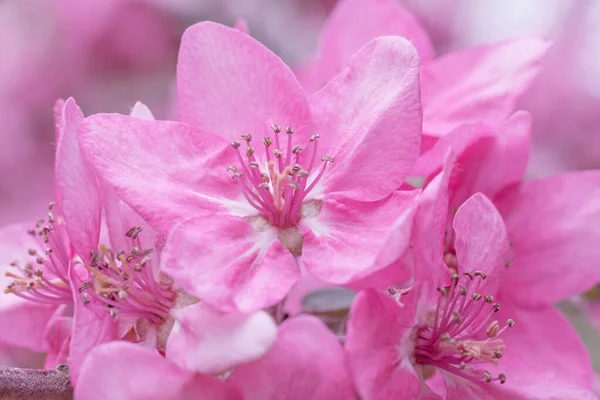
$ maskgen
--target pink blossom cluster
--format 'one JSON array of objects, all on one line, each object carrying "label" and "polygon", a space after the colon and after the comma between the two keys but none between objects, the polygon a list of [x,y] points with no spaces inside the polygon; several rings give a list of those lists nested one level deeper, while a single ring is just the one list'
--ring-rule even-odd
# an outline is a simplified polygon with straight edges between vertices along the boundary
[{"label": "pink blossom cluster", "polygon": [[129,114],[84,114],[73,98],[55,104],[56,131],[55,195],[43,219],[3,228],[0,235],[3,292],[0,296],[0,342],[46,353],[45,368],[68,365],[75,399],[250,399],[595,399],[590,358],[576,331],[553,305],[585,292],[600,282],[600,201],[600,172],[592,170],[524,180],[531,142],[532,117],[516,107],[518,99],[536,77],[551,43],[535,36],[459,50],[437,57],[426,33],[413,16],[393,0],[343,0],[336,5],[321,32],[318,52],[293,69],[251,36],[242,22],[232,28],[212,22],[197,23],[184,32],[177,62],[177,120],[156,120],[148,107],[138,101]]}]

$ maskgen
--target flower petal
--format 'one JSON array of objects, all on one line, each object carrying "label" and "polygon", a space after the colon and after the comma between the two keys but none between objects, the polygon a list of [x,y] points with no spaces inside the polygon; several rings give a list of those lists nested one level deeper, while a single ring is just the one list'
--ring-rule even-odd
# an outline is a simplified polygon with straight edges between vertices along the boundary
[{"label": "flower petal", "polygon": [[[353,374],[355,384],[362,399],[369,400],[403,399],[424,398],[439,399],[439,396],[426,396],[429,390],[419,377],[410,360],[414,347],[410,338],[414,326],[417,296],[410,294],[402,297],[412,299],[402,307],[389,296],[368,289],[358,294],[351,309],[349,319],[345,344]],[[425,397],[416,397],[420,394]]]},{"label": "flower petal", "polygon": [[311,135],[310,110],[304,93],[291,70],[273,53],[246,33],[212,22],[202,22],[189,27],[183,34],[177,68],[178,120],[203,127],[217,133],[230,140],[238,140],[240,135],[248,133],[260,137],[271,134],[270,125],[293,126],[297,133],[307,137]]},{"label": "flower petal", "polygon": [[239,192],[239,188],[224,169],[235,160],[235,153],[222,138],[182,123],[146,120],[117,114],[98,114],[85,119],[79,132],[82,149],[101,177],[114,188],[118,196],[131,206],[159,232],[166,235],[175,224],[194,215],[197,210],[220,208],[227,199],[233,199]]},{"label": "flower petal", "polygon": [[84,118],[83,114],[73,98],[68,98],[65,103],[59,125],[61,131],[57,146],[55,171],[56,183],[58,193],[60,209],[67,223],[66,227],[72,244],[75,250],[85,262],[89,262],[91,251],[97,251],[100,232],[101,208],[101,198],[99,184],[94,172],[85,162],[79,147],[77,131]]},{"label": "flower petal", "polygon": [[444,262],[444,243],[446,229],[448,225],[449,205],[448,187],[451,176],[454,170],[455,155],[450,149],[446,155],[442,171],[432,180],[418,197],[418,208],[416,213],[412,236],[412,248],[415,265],[414,278],[415,285],[420,285],[426,282],[432,282],[435,289],[448,283],[448,266]]},{"label": "flower petal", "polygon": [[[14,346],[27,348],[36,351],[42,351],[47,350],[48,346],[45,340],[44,333],[47,325],[53,317],[57,307],[35,303],[21,298],[13,294],[0,292],[0,325],[11,329],[0,329],[0,342]],[[37,243],[27,232],[28,228],[27,224],[15,224],[0,228],[0,289],[4,290],[14,279],[5,275],[7,273],[20,273],[16,268],[9,266],[10,263],[27,255],[27,248],[38,249]]]},{"label": "flower petal", "polygon": [[550,46],[549,42],[539,38],[531,37],[502,42],[497,44],[485,45],[461,50],[447,54],[425,65],[421,72],[422,97],[424,116],[423,134],[435,136],[443,136],[459,125],[468,122],[482,122],[495,126],[512,113],[519,97],[528,87],[539,71],[542,61]]},{"label": "flower petal", "polygon": [[80,379],[75,387],[75,400],[163,400],[167,399],[190,400],[242,400],[236,391],[220,380],[209,376],[205,376],[189,371],[181,369],[155,352],[123,341],[119,341],[102,345],[91,351],[82,366]]},{"label": "flower petal", "polygon": [[356,54],[347,68],[324,87],[309,98],[316,126],[321,134],[319,146],[335,158],[335,162],[323,176],[323,184],[328,192],[337,192],[349,198],[365,201],[379,200],[390,195],[392,191],[400,187],[406,176],[411,170],[419,152],[421,133],[422,112],[420,102],[418,74],[419,70],[418,56],[413,46],[405,39],[398,37],[384,37],[371,41]]},{"label": "flower petal", "polygon": [[277,237],[277,229],[270,227],[261,232],[256,231],[247,221],[241,218],[222,213],[207,213],[201,216],[187,220],[176,226],[169,236],[162,254],[161,269],[175,280],[180,287],[222,311],[251,312],[274,304],[283,299],[289,290],[299,279],[299,270],[289,250],[283,246]]},{"label": "flower petal", "polygon": [[[413,216],[416,208],[414,200],[418,192],[396,192],[387,199],[374,203],[366,203],[343,199],[328,198],[324,202],[319,214],[313,218],[302,219],[304,241],[301,259],[308,272],[323,281],[336,284],[347,284],[361,280],[383,269],[399,259],[409,245]],[[395,278],[402,280],[401,275],[407,280],[410,276],[410,271],[397,271]],[[387,282],[387,286],[396,281]],[[387,277],[379,277],[385,281]]]},{"label": "flower petal", "polygon": [[266,356],[256,361],[236,368],[229,382],[238,388],[246,400],[278,399],[301,400],[309,399],[350,400],[355,399],[351,378],[347,367],[343,348],[336,337],[317,318],[310,316],[299,316],[283,322],[279,329],[275,345]]},{"label": "flower petal", "polygon": [[500,214],[489,199],[480,193],[476,193],[471,197],[457,210],[453,223],[453,227],[455,234],[455,248],[458,261],[458,273],[480,271],[487,275],[485,281],[486,293],[494,294],[498,283],[502,275],[509,246],[507,236],[506,227]]},{"label": "flower petal", "polygon": [[167,350],[167,357],[183,368],[207,374],[221,373],[240,364],[253,361],[261,357],[268,351],[275,341],[277,333],[277,328],[272,318],[265,311],[259,311],[251,314],[231,313],[224,314],[203,303],[198,303],[185,307],[175,313],[176,320],[168,339]]},{"label": "flower petal", "polygon": [[547,178],[527,181],[520,185],[509,189],[496,199],[496,203],[506,222],[512,247],[512,258],[503,286],[512,289],[510,294],[524,304],[550,304],[581,293],[600,281],[600,273],[597,262],[600,256],[600,204],[598,200],[600,193],[600,172],[596,171],[568,173]]},{"label": "flower petal", "polygon": [[[421,62],[433,58],[434,51],[426,32],[413,15],[398,2],[393,0],[345,0],[339,1],[329,16],[321,32],[319,44],[319,63],[316,67],[320,82],[326,82],[342,71],[357,51],[370,41],[382,36],[400,36],[409,40],[416,48]],[[306,87],[310,91],[317,87]]]},{"label": "flower petal", "polygon": [[529,400],[596,399],[592,392],[593,372],[588,353],[575,330],[560,312],[550,306],[528,311],[503,302],[499,314],[505,318],[509,317],[515,319],[515,326],[502,335],[506,348],[497,366],[489,365],[489,370],[494,376],[499,372],[504,372],[508,381],[503,385],[496,382],[487,383],[483,381],[476,383],[445,374],[448,384],[448,399],[462,399],[471,398],[484,399]]},{"label": "flower petal", "polygon": [[133,117],[148,120],[155,120],[154,116],[151,111],[146,105],[139,101],[137,101],[134,105],[131,111],[130,115]]},{"label": "flower petal", "polygon": [[74,264],[70,269],[69,274],[74,301],[73,310],[73,323],[69,353],[69,371],[73,385],[76,386],[79,376],[80,369],[85,358],[93,348],[103,343],[118,339],[116,320],[109,315],[108,308],[103,315],[97,313],[86,305],[83,300],[82,294],[79,290],[82,282],[78,275],[77,268],[78,264]]}]

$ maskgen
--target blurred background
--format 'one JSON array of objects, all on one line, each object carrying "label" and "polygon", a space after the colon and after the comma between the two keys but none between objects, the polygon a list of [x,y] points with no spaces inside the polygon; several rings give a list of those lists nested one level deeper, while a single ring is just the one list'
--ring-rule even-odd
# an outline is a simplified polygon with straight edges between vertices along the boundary
[{"label": "blurred background", "polygon": [[[140,100],[150,107],[158,118],[166,118],[173,114],[175,68],[179,38],[187,26],[202,20],[213,20],[232,26],[238,17],[246,20],[251,35],[269,47],[293,67],[315,52],[320,28],[337,0],[38,0],[0,0],[0,225],[30,219],[43,214],[49,200],[53,198],[53,171],[54,139],[53,104],[58,97],[75,97],[86,115],[98,112],[129,112],[135,101]],[[542,34],[553,40],[554,46],[546,60],[541,75],[520,100],[520,107],[534,114],[534,147],[529,168],[529,176],[543,176],[565,171],[600,167],[600,0],[405,0],[404,4],[413,12],[428,31],[438,54],[462,47],[530,34]],[[575,306],[565,305],[569,315],[573,318],[593,350],[599,348],[600,340]],[[596,368],[600,367],[600,357],[596,357]],[[2,352],[3,357],[12,357],[8,352]]]}]

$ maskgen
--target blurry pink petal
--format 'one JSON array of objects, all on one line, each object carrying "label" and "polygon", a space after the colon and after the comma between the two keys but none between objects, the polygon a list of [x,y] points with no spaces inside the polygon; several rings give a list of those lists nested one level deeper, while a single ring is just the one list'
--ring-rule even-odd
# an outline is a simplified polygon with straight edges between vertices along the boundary
[{"label": "blurry pink petal", "polygon": [[72,326],[72,317],[63,316],[65,313],[65,306],[63,305],[58,307],[55,314],[51,320],[49,321],[45,331],[45,339],[48,344],[48,350],[44,364],[45,369],[53,369],[60,364],[68,364],[69,349]]},{"label": "blurry pink petal", "polygon": [[[175,227],[169,236],[162,257],[162,270],[174,279],[177,284],[188,292],[197,296],[222,311],[233,311],[248,312],[272,305],[282,299],[289,290],[299,280],[299,270],[290,252],[278,238],[278,230],[270,226],[258,216],[254,217],[254,223],[260,225],[257,230],[245,219],[227,214],[207,212],[196,217],[183,222]],[[302,239],[293,227],[287,232],[297,241]]]},{"label": "blurry pink petal", "polygon": [[85,262],[89,262],[90,253],[97,250],[100,232],[101,200],[98,181],[93,171],[85,162],[79,147],[77,131],[84,117],[82,112],[72,97],[66,100],[59,124],[62,131],[57,146],[55,172],[60,210],[64,217],[71,242],[76,251]]},{"label": "blurry pink petal", "polygon": [[[410,192],[395,192],[389,198],[373,203],[366,203],[343,199],[326,198],[321,207],[318,218],[306,218],[302,220],[304,241],[301,259],[308,272],[323,281],[336,284],[347,284],[364,278],[383,269],[399,259],[409,245],[413,216],[415,211],[414,200],[418,191]],[[403,275],[409,277],[411,273],[407,271]]]},{"label": "blurry pink petal", "polygon": [[228,382],[239,389],[245,400],[279,399],[300,400],[351,400],[355,399],[351,377],[347,367],[343,348],[336,337],[317,318],[309,316],[299,316],[286,321],[280,326],[275,344],[269,353],[261,359],[237,368]]},{"label": "blurry pink petal", "polygon": [[9,264],[25,256],[29,248],[37,249],[37,244],[27,232],[28,228],[25,224],[16,224],[0,228],[0,289],[4,291],[0,293],[0,325],[6,328],[0,330],[0,342],[14,346],[23,347],[36,351],[42,351],[48,348],[44,335],[46,327],[56,311],[56,306],[40,304],[21,298],[14,294],[4,292],[8,285],[15,279],[4,274],[11,273],[20,275],[20,271]]},{"label": "blurry pink petal", "polygon": [[407,40],[397,37],[383,37],[375,40],[366,45],[353,57],[349,66],[323,88],[309,98],[315,123],[321,135],[320,143],[336,161],[323,177],[323,186],[327,191],[339,193],[343,196],[364,201],[380,200],[399,187],[413,167],[420,145],[422,114],[420,102],[418,77],[419,61],[415,49]]},{"label": "blurry pink petal", "polygon": [[346,340],[346,348],[353,373],[354,381],[361,398],[365,400],[409,399],[439,399],[439,395],[424,396],[430,391],[419,377],[411,360],[414,347],[411,337],[415,323],[415,306],[416,296],[409,294],[410,300],[402,308],[393,298],[369,289],[358,294],[351,309]]},{"label": "blurry pink petal", "polygon": [[82,149],[104,180],[113,186],[118,195],[144,217],[153,228],[166,235],[177,222],[193,216],[195,211],[205,208],[217,208],[224,198],[231,198],[239,193],[231,189],[240,189],[232,183],[224,168],[234,160],[235,154],[220,137],[182,123],[162,121],[151,121],[115,114],[100,114],[86,118],[79,133]]},{"label": "blurry pink petal", "polygon": [[500,279],[502,272],[505,267],[505,260],[509,248],[506,227],[501,215],[489,199],[480,193],[476,193],[460,206],[456,213],[453,223],[455,238],[454,244],[458,261],[458,273],[480,271],[487,275],[481,287],[485,286],[486,292],[495,294],[496,286]]},{"label": "blurry pink petal", "polygon": [[248,34],[249,32],[247,21],[242,18],[236,18],[233,28],[236,29],[241,32],[244,33]]},{"label": "blurry pink petal", "polygon": [[181,369],[155,352],[126,342],[119,341],[102,345],[91,351],[82,366],[80,379],[75,387],[75,400],[167,400],[171,399],[184,400],[241,400],[240,396],[224,382],[212,377]]},{"label": "blurry pink petal", "polygon": [[300,134],[311,136],[310,111],[304,93],[291,70],[273,53],[250,36],[235,29],[211,22],[201,22],[187,29],[182,38],[178,62],[177,80],[178,96],[178,119],[210,130],[230,140],[237,140],[241,134],[249,133],[261,137],[267,133],[267,129],[273,124],[291,126]]},{"label": "blurry pink petal", "polygon": [[[345,68],[355,53],[368,42],[381,36],[401,36],[409,40],[416,48],[421,62],[431,59],[434,54],[433,48],[425,31],[414,16],[402,6],[400,2],[393,0],[344,0],[338,2],[321,31],[319,46],[319,59],[315,66],[323,84],[332,78]],[[306,90],[311,91],[318,88],[314,86],[305,86]]]},{"label": "blurry pink petal", "polygon": [[224,314],[203,303],[199,303],[183,308],[175,313],[176,322],[169,337],[167,348],[167,357],[183,368],[208,374],[222,373],[238,365],[256,360],[264,355],[274,343],[277,335],[277,328],[272,318],[266,312],[261,311],[251,314],[230,313]]},{"label": "blurry pink petal", "polygon": [[600,201],[600,174],[597,170],[559,175],[542,179],[527,181],[506,191],[496,201],[508,227],[510,240],[512,247],[512,257],[509,261],[508,273],[503,284],[517,300],[520,304],[551,304],[578,294],[584,291],[600,281],[600,270],[597,262],[600,256]]},{"label": "blurry pink petal", "polygon": [[513,112],[517,100],[528,87],[539,71],[541,62],[549,48],[549,43],[542,39],[532,37],[459,50],[445,55],[423,66],[421,72],[422,98],[424,114],[423,134],[435,136],[442,136],[461,124],[469,122],[482,122],[495,126]]},{"label": "blurry pink petal", "polygon": [[86,293],[81,293],[79,289],[81,281],[78,277],[78,271],[76,270],[79,264],[74,264],[69,271],[74,299],[72,336],[71,337],[69,353],[69,369],[72,383],[75,386],[78,380],[80,369],[85,358],[93,348],[100,344],[118,339],[117,334],[117,328],[115,320],[108,312],[100,315],[92,309],[86,306],[90,299],[86,297]]}]

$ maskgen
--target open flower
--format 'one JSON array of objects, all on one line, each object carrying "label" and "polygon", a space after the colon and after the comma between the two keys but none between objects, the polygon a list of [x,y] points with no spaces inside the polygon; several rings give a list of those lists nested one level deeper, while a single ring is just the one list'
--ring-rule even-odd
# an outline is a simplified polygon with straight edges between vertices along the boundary
[{"label": "open flower", "polygon": [[291,71],[277,57],[245,33],[209,22],[190,27],[183,36],[178,65],[178,109],[180,122],[148,121],[120,115],[101,114],[87,118],[80,132],[81,147],[102,178],[159,233],[169,235],[163,254],[163,270],[187,291],[225,311],[253,311],[279,302],[299,279],[298,261],[312,274],[331,283],[341,284],[357,281],[390,265],[407,247],[412,217],[414,192],[393,192],[400,186],[417,156],[420,139],[421,112],[418,83],[418,57],[413,47],[403,38],[385,37],[372,41],[359,51],[345,70],[320,91],[307,98]]},{"label": "open flower", "polygon": [[[576,333],[558,311],[549,306],[532,311],[517,307],[504,285],[512,270],[504,268],[503,257],[508,248],[506,229],[500,215],[486,197],[476,193],[457,210],[453,223],[456,253],[456,269],[451,275],[443,261],[442,237],[415,246],[414,255],[418,271],[414,284],[407,293],[391,296],[369,289],[360,293],[352,306],[346,344],[358,391],[363,399],[437,399],[442,397],[426,384],[438,370],[444,378],[446,399],[550,399],[571,398],[592,399],[592,369],[586,352]],[[436,177],[435,186],[443,191],[448,182],[448,173]]]},{"label": "open flower", "polygon": [[414,16],[396,0],[340,0],[324,25],[320,36],[318,53],[314,59],[305,61],[296,71],[306,91],[312,92],[340,72],[354,53],[369,41],[379,36],[394,35],[405,37],[413,43],[419,54],[422,66],[420,79],[422,91],[424,144],[426,148],[460,124],[470,122],[484,122],[494,126],[511,114],[519,97],[529,86],[540,70],[541,62],[549,48],[549,43],[541,38],[530,37],[463,49],[445,54],[437,58],[425,30]]}]

